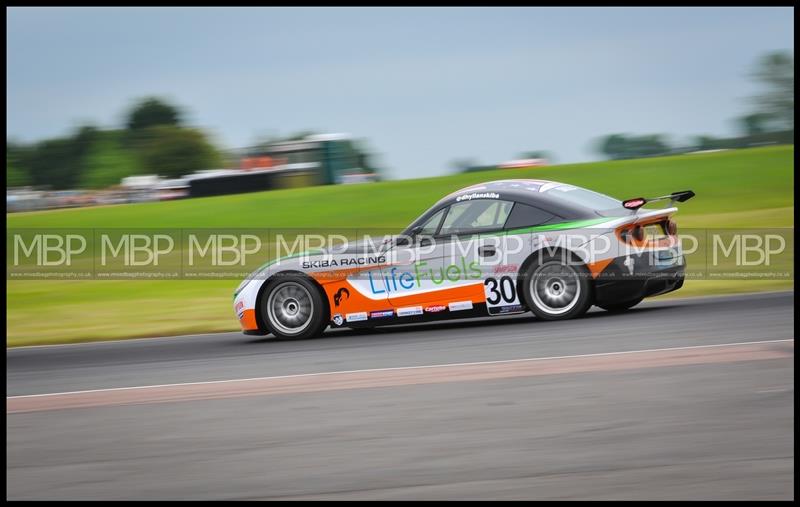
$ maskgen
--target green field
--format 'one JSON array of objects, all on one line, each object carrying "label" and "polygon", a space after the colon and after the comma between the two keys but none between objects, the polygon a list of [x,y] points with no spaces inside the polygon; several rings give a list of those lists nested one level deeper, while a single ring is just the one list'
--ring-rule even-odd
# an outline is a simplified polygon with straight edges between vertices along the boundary
[{"label": "green field", "polygon": [[[369,227],[398,231],[445,194],[465,186],[490,179],[523,178],[547,179],[576,184],[620,198],[661,195],[678,190],[693,189],[698,196],[681,205],[677,220],[682,228],[759,227],[793,227],[793,146],[774,147],[647,159],[554,166],[546,168],[489,171],[433,178],[354,185],[314,187],[179,201],[12,214],[7,215],[7,228],[208,228],[212,227],[305,228]],[[216,331],[238,329],[230,304],[232,291],[238,284],[237,280],[207,281],[29,281],[11,280],[7,282],[7,344],[11,346]],[[675,296],[785,289],[793,287],[793,281],[690,281]]]}]

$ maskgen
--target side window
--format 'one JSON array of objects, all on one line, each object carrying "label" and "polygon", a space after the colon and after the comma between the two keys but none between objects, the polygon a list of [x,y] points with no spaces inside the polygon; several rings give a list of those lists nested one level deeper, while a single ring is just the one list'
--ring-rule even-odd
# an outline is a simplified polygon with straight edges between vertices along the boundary
[{"label": "side window", "polygon": [[511,229],[534,226],[544,224],[553,220],[556,216],[543,210],[532,206],[517,202],[511,212],[505,225],[505,229]]},{"label": "side window", "polygon": [[419,232],[420,235],[432,235],[436,232],[444,214],[447,209],[448,208],[444,208],[436,213],[429,219],[425,223],[422,227]]},{"label": "side window", "polygon": [[482,199],[457,203],[451,206],[440,231],[440,235],[449,235],[502,229],[511,211],[513,203],[508,201]]}]

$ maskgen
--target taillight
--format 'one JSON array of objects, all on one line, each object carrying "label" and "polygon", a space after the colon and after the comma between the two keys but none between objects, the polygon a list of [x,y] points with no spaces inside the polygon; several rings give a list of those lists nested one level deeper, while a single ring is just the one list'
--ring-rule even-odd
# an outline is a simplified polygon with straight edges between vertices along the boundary
[{"label": "taillight", "polygon": [[616,233],[621,242],[634,245],[645,246],[649,245],[654,246],[666,240],[670,236],[675,237],[677,234],[677,225],[670,219],[661,218],[656,221],[623,225],[616,229]]},{"label": "taillight", "polygon": [[670,236],[674,236],[677,235],[677,226],[676,222],[672,220],[668,220],[666,223],[666,228],[667,232]]}]

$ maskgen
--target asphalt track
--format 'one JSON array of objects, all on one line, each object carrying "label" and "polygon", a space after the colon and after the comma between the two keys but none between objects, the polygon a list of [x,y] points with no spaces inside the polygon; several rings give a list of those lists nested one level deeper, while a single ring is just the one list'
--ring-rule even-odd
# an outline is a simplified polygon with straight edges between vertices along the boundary
[{"label": "asphalt track", "polygon": [[541,322],[529,316],[381,328],[370,332],[337,329],[315,340],[279,341],[231,333],[60,346],[19,348],[7,350],[7,499],[793,499],[794,446],[793,293],[645,302],[625,315],[611,315],[598,311],[569,322]]}]

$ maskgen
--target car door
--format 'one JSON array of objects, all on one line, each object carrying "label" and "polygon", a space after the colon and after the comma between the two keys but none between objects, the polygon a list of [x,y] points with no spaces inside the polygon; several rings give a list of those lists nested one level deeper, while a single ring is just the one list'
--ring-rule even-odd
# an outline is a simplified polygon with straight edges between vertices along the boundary
[{"label": "car door", "polygon": [[458,248],[461,252],[465,252],[470,265],[477,266],[481,274],[481,282],[482,300],[489,315],[517,313],[525,311],[516,288],[516,273],[520,264],[519,257],[529,250],[529,235],[508,235],[505,226],[516,202],[497,199],[470,201],[460,218],[455,217],[456,207],[465,203],[454,204],[453,215],[448,216],[440,231],[441,235],[452,234],[458,235],[460,244]]},{"label": "car door", "polygon": [[436,235],[449,207],[443,207],[434,213],[415,233],[408,243],[395,245],[388,254],[388,265],[381,268],[381,288],[385,293],[397,317],[406,317],[423,314],[428,303],[439,301],[443,298],[439,289],[447,285],[436,274],[431,278],[430,273],[440,273],[446,248]]},{"label": "car door", "polygon": [[[377,318],[402,317],[422,314],[424,310],[422,305],[432,297],[427,293],[430,289],[425,281],[419,279],[418,274],[421,270],[438,266],[443,255],[442,246],[436,244],[434,237],[447,211],[447,207],[442,207],[431,215],[417,230],[413,238],[395,238],[391,247],[383,253],[383,265],[354,274],[347,280],[359,293],[364,296],[368,305],[373,311],[366,310],[361,317]],[[386,303],[379,309],[371,308],[381,302]]]},{"label": "car door", "polygon": [[[437,231],[433,236],[434,244],[426,244],[424,240],[416,242],[410,249],[409,262],[399,263],[396,267],[402,266],[402,272],[413,273],[414,287],[410,291],[390,291],[389,299],[398,310],[398,317],[407,314],[419,314],[419,309],[438,312],[446,311],[453,313],[472,309],[485,301],[483,264],[489,259],[501,257],[497,247],[492,247],[493,241],[484,241],[479,237],[484,233],[500,232],[513,203],[496,199],[476,199],[454,203],[447,207]],[[396,277],[395,273],[388,273],[387,281],[393,283]]]}]

